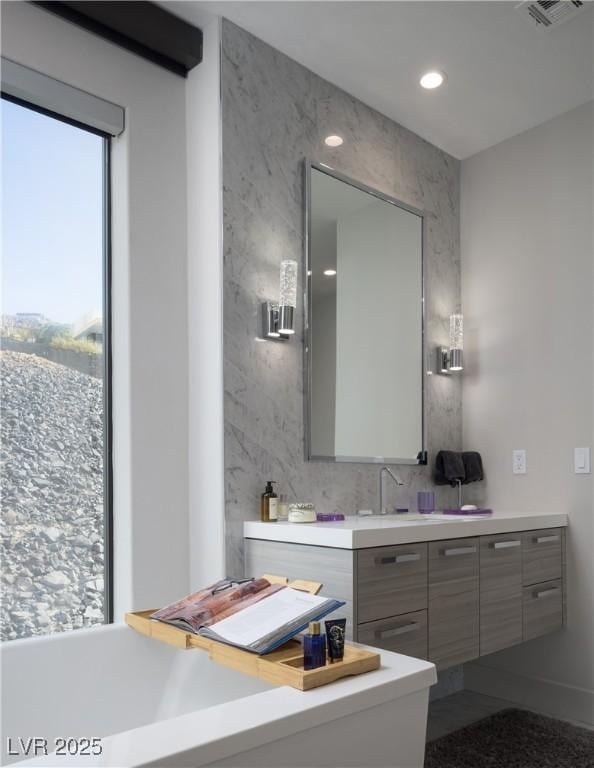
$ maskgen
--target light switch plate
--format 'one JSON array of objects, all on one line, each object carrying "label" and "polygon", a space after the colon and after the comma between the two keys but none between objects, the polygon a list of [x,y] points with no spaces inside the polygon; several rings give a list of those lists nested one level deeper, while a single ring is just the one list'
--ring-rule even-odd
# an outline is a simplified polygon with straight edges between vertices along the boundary
[{"label": "light switch plate", "polygon": [[527,470],[526,451],[525,449],[513,449],[513,454],[512,461],[513,459],[512,468],[514,474],[526,474]]},{"label": "light switch plate", "polygon": [[590,474],[591,470],[590,453],[590,448],[588,447],[574,448],[574,474]]}]

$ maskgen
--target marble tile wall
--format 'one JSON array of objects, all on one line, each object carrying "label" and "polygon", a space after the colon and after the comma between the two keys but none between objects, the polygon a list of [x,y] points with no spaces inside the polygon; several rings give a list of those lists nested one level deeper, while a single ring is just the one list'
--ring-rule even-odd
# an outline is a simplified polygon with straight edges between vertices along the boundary
[{"label": "marble tile wall", "polygon": [[[222,27],[224,270],[225,473],[227,570],[230,576],[243,574],[242,522],[259,516],[259,498],[267,479],[276,480],[278,492],[287,494],[289,500],[313,501],[320,510],[350,513],[377,505],[377,465],[311,463],[304,460],[304,443],[302,301],[298,302],[295,338],[285,344],[258,341],[261,301],[278,295],[279,265],[282,258],[303,259],[304,194],[303,159],[326,163],[347,175],[427,212],[426,268],[426,335],[428,350],[448,339],[448,317],[460,300],[459,216],[459,162],[404,128],[226,20]],[[426,378],[427,445],[430,461],[439,448],[461,449],[462,422],[460,378],[433,375]],[[398,468],[406,486],[399,490],[389,487],[387,502],[414,508],[416,490],[431,487],[431,466]],[[344,145],[336,150],[324,146],[323,138],[332,132],[344,136]],[[436,488],[439,503],[453,503],[456,495],[450,488]],[[382,335],[371,342],[382,347]]]}]

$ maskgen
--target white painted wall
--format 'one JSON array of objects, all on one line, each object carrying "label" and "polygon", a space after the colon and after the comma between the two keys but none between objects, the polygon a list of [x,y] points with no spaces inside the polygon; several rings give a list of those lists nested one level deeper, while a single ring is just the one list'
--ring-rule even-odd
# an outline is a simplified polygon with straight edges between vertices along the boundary
[{"label": "white painted wall", "polygon": [[337,220],[337,316],[336,387],[336,456],[414,458],[422,447],[422,352],[420,340],[422,336],[421,284],[422,219],[400,208],[375,200],[370,204]]},{"label": "white painted wall", "polygon": [[[568,625],[563,631],[491,656],[466,668],[465,685],[522,701],[531,707],[594,724],[594,520],[592,475],[573,474],[573,447],[593,445],[594,353],[593,302],[593,186],[594,128],[592,102],[502,143],[463,162],[461,211],[463,303],[466,329],[464,387],[464,444],[482,452],[487,476],[485,501],[496,509],[522,512],[535,508],[568,513]],[[513,475],[511,469],[513,448],[527,449],[527,475]]]},{"label": "white painted wall", "polygon": [[[222,142],[220,88],[220,49],[221,19],[216,17],[198,19],[204,35],[203,62],[190,72],[187,80],[188,206],[188,340],[189,407],[188,416],[189,440],[189,548],[190,584],[195,588],[225,575],[224,456],[223,396],[222,257]],[[175,3],[170,9],[175,12]]]},{"label": "white painted wall", "polygon": [[25,2],[2,3],[2,56],[126,107],[126,129],[112,144],[114,464],[114,488],[116,621],[125,610],[162,604],[188,591],[188,351],[186,237],[186,81]]}]

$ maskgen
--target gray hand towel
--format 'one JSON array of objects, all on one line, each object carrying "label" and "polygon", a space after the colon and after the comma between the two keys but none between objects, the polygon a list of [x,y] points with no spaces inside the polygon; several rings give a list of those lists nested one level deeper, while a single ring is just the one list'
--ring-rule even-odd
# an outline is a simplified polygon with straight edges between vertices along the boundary
[{"label": "gray hand towel", "polygon": [[438,485],[448,485],[456,486],[459,481],[464,481],[466,475],[461,453],[454,451],[442,450],[437,453],[435,463],[434,482]]},{"label": "gray hand towel", "polygon": [[482,460],[480,453],[473,451],[466,451],[461,454],[465,472],[465,479],[462,481],[464,485],[473,482],[483,480],[484,474]]}]

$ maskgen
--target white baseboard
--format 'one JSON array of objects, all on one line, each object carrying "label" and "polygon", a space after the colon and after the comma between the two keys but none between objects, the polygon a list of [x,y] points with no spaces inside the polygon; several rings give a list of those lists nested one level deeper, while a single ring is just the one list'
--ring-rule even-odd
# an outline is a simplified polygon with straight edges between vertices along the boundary
[{"label": "white baseboard", "polygon": [[488,666],[482,662],[475,662],[464,665],[464,685],[465,689],[513,702],[524,708],[576,723],[594,727],[594,691],[567,685],[545,679],[528,677]]}]

